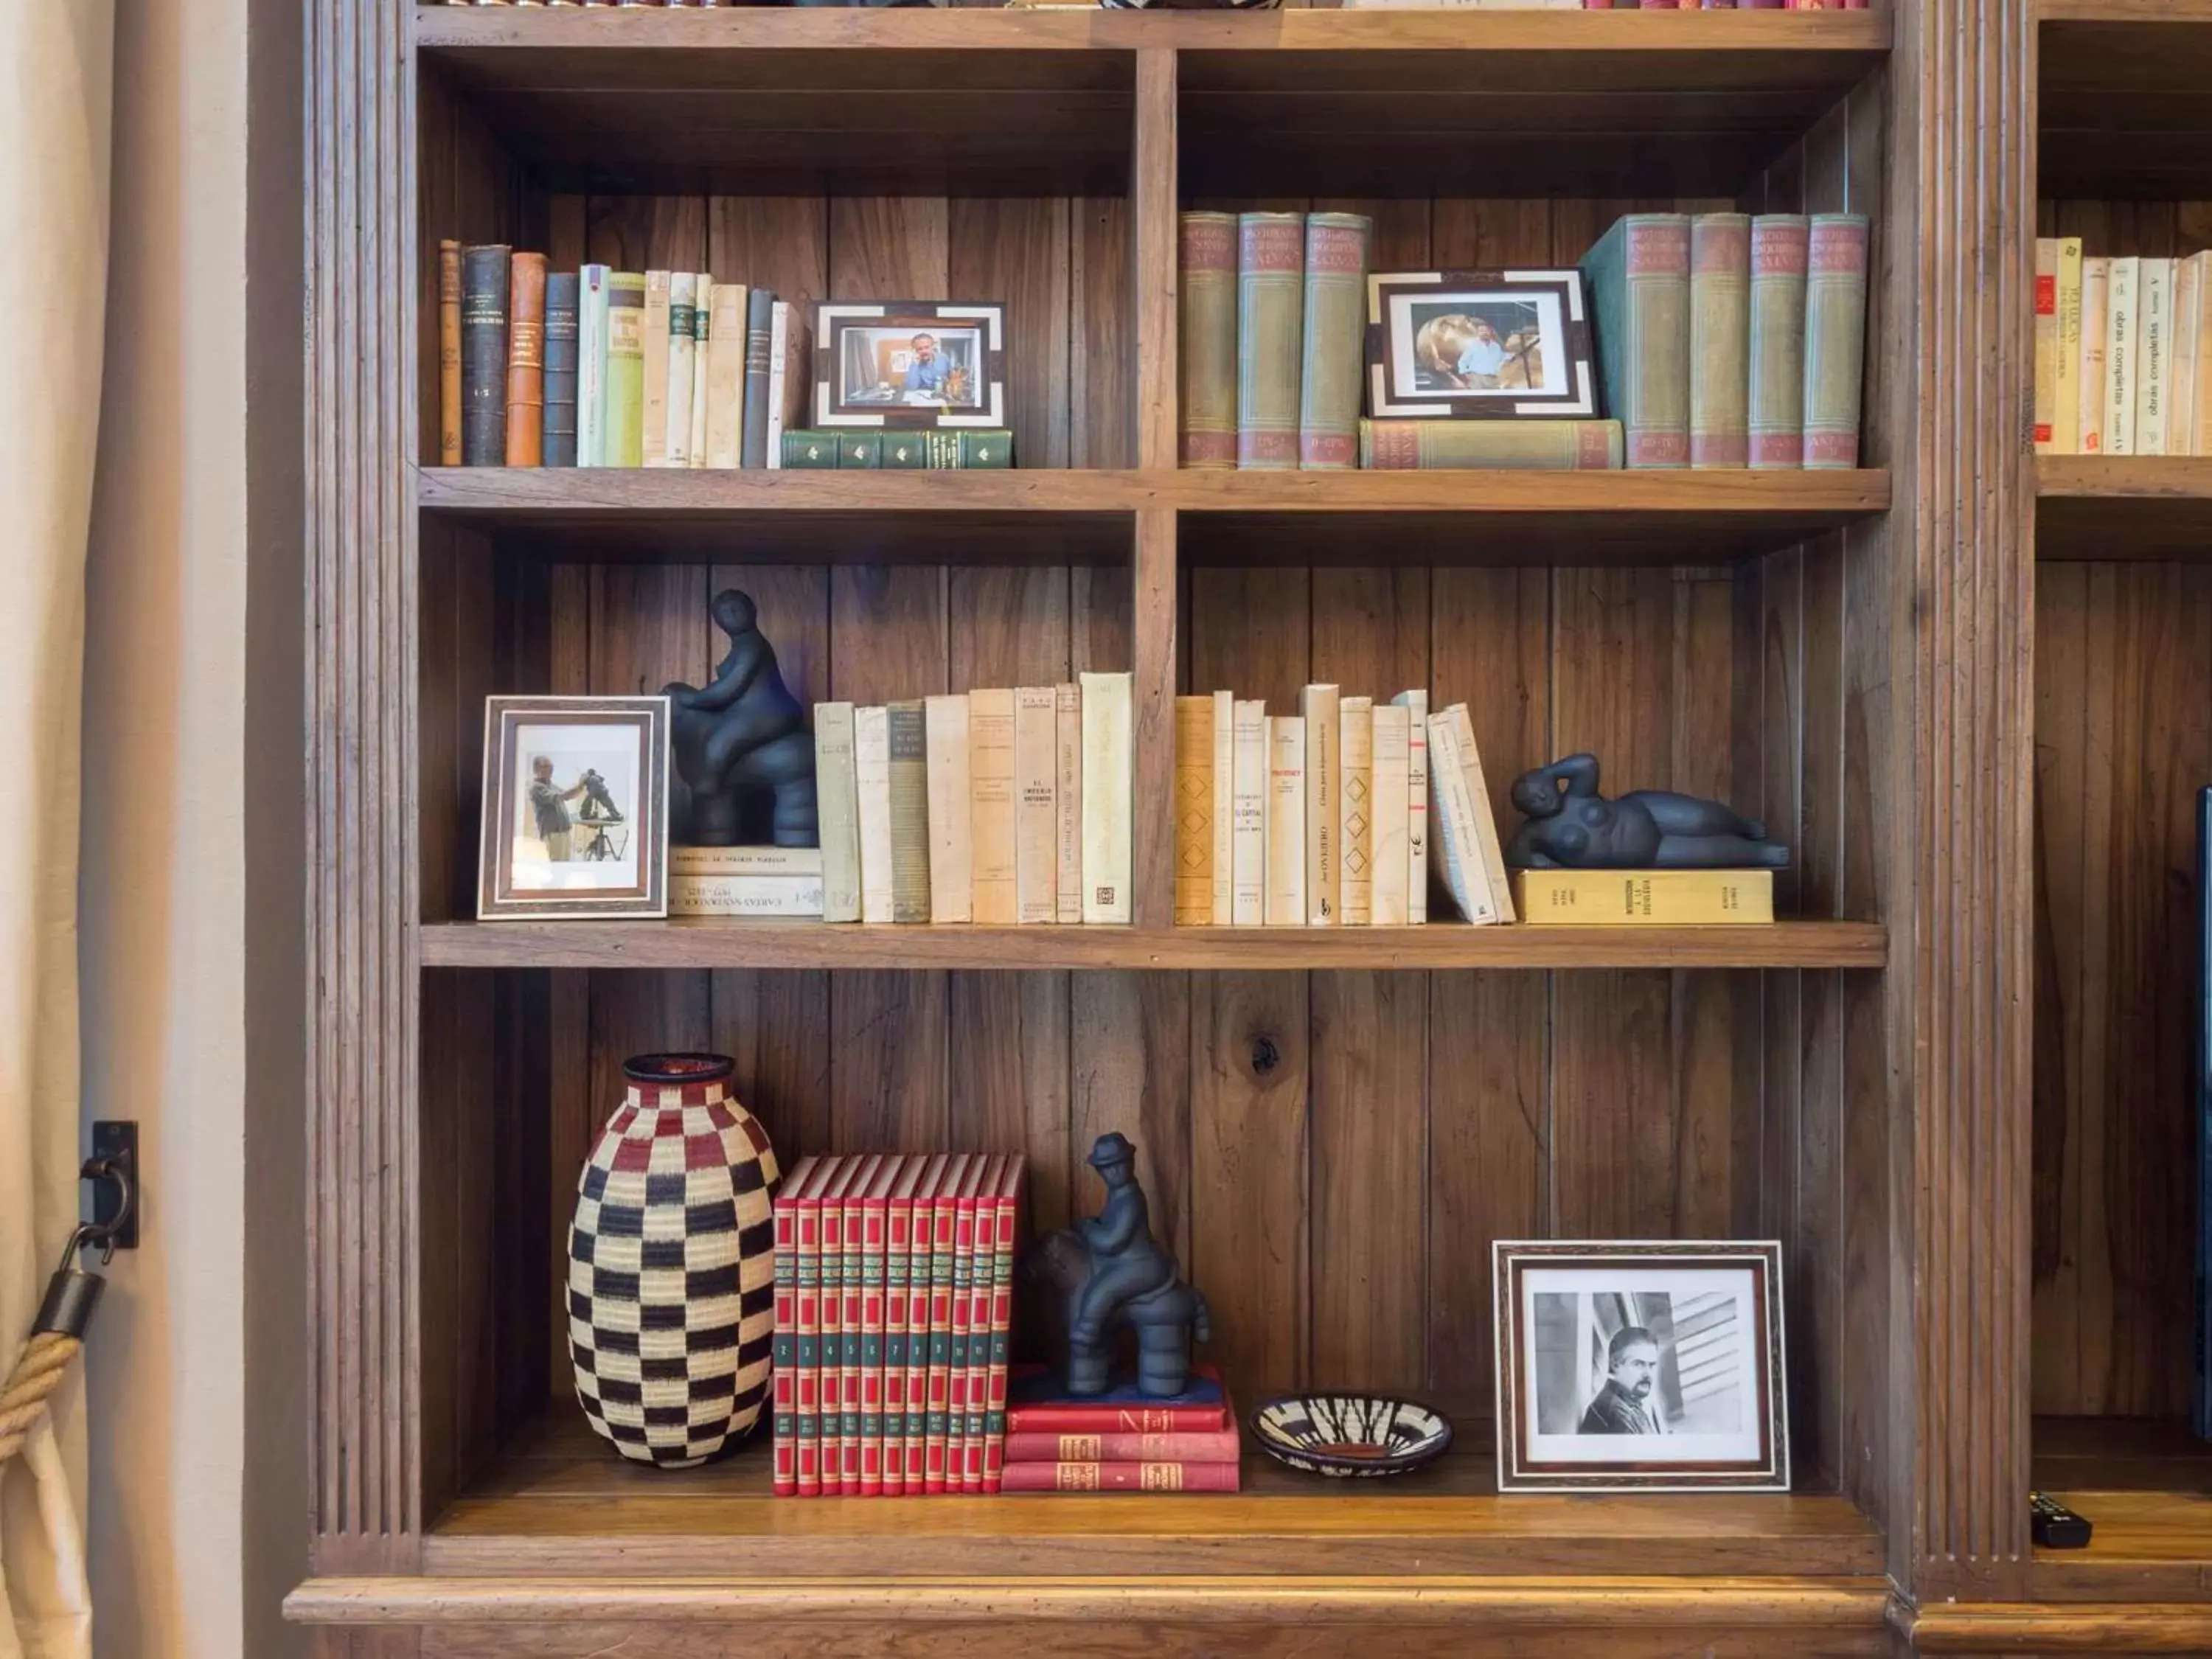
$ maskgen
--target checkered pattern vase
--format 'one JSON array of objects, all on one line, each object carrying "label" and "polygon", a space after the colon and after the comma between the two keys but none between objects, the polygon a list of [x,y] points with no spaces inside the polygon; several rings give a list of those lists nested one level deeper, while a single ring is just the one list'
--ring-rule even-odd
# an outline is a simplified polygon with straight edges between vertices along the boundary
[{"label": "checkered pattern vase", "polygon": [[625,1456],[668,1468],[686,1468],[710,1457],[753,1427],[769,1393],[773,1328],[774,1258],[770,1190],[778,1176],[775,1155],[763,1129],[726,1091],[732,1061],[714,1056],[654,1056],[629,1063],[629,1090],[583,1170],[569,1241],[569,1332],[577,1396],[594,1429]]}]

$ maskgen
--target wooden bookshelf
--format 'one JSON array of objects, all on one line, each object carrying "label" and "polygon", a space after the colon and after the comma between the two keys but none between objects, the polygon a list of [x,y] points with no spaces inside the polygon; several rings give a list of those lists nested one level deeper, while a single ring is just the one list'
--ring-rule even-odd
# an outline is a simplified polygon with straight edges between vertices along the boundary
[{"label": "wooden bookshelf", "polygon": [[2042,560],[2212,560],[2212,457],[2063,457],[2046,455],[2036,458],[2036,556]]},{"label": "wooden bookshelf", "polygon": [[[2035,991],[2027,784],[2038,757],[2024,406],[2025,283],[1994,278],[1989,249],[2028,245],[2034,42],[1997,0],[1901,0],[1873,13],[1288,10],[1262,14],[307,4],[307,651],[310,720],[313,1574],[290,1607],[355,1659],[613,1651],[949,1654],[1254,1655],[1340,1638],[1395,1655],[1890,1654],[1924,1608],[2028,1603],[2043,1581],[2024,1540],[2031,1135],[2023,1102]],[[636,693],[711,671],[708,599],[744,586],[798,696],[865,702],[1127,669],[1137,689],[1137,800],[1170,798],[1174,696],[1225,686],[1286,709],[1307,681],[1468,701],[1491,787],[1576,749],[1601,755],[1608,783],[1725,796],[1792,846],[1770,929],[1175,929],[1166,815],[1139,812],[1130,928],[473,923],[483,697],[493,692]],[[1461,1450],[1405,1485],[1332,1486],[1249,1460],[1238,1498],[775,1502],[751,1454],[659,1480],[599,1454],[566,1398],[564,1224],[623,1057],[669,1045],[723,1050],[779,1152],[1023,1146],[1041,1229],[1091,1207],[1083,1151],[1108,1127],[1137,1141],[1157,1230],[1210,1299],[1213,1358],[1233,1380],[1365,1385],[1460,1401]],[[1797,473],[1226,474],[1176,469],[1176,214],[1267,206],[1366,212],[1381,269],[1537,268],[1573,263],[1622,211],[1867,211],[1875,222],[1862,470]],[[975,296],[1007,305],[1015,471],[945,475],[463,471],[436,467],[436,240],[543,248],[552,264],[713,270],[805,300]],[[1565,1499],[1499,1496],[1490,1480],[1492,1240],[1539,1236],[1783,1240],[1794,1492]]]}]

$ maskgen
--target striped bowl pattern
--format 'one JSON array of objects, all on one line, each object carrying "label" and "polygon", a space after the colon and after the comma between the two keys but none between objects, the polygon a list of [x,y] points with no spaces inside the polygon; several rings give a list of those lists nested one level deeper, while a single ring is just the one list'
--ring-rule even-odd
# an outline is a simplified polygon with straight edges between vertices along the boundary
[{"label": "striped bowl pattern", "polygon": [[[1454,1433],[1448,1419],[1430,1407],[1403,1398],[1351,1394],[1320,1393],[1285,1396],[1264,1403],[1250,1419],[1253,1435],[1264,1451],[1291,1468],[1334,1478],[1372,1478],[1401,1474],[1421,1467],[1443,1455],[1451,1445]],[[1375,1448],[1369,1453],[1346,1453],[1341,1447]]]}]

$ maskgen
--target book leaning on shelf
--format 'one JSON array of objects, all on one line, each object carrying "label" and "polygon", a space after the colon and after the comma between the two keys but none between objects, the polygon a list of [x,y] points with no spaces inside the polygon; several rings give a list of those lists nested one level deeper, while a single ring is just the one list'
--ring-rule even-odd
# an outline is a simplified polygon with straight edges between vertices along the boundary
[{"label": "book leaning on shelf", "polygon": [[828,921],[1012,925],[1131,921],[1131,804],[1133,757],[1133,677],[1126,673],[1086,673],[1060,685],[991,689],[866,708],[838,701],[815,705],[820,914]]}]

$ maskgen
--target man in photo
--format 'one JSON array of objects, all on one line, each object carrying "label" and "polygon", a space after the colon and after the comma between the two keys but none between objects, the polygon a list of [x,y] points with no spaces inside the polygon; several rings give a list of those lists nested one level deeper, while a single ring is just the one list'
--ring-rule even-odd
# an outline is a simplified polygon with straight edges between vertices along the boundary
[{"label": "man in photo", "polygon": [[546,846],[549,862],[570,862],[572,820],[566,803],[587,791],[587,783],[581,781],[564,790],[553,781],[553,763],[550,757],[536,756],[532,760],[532,780],[528,789],[538,836]]},{"label": "man in photo", "polygon": [[1577,1430],[1580,1434],[1655,1435],[1668,1433],[1656,1396],[1661,1355],[1657,1340],[1644,1327],[1629,1325],[1614,1333],[1607,1347],[1608,1378],[1585,1411]]},{"label": "man in photo", "polygon": [[935,337],[926,332],[915,335],[912,340],[913,359],[906,372],[902,389],[910,398],[918,394],[940,403],[946,398],[948,384],[955,370],[940,351]]}]

